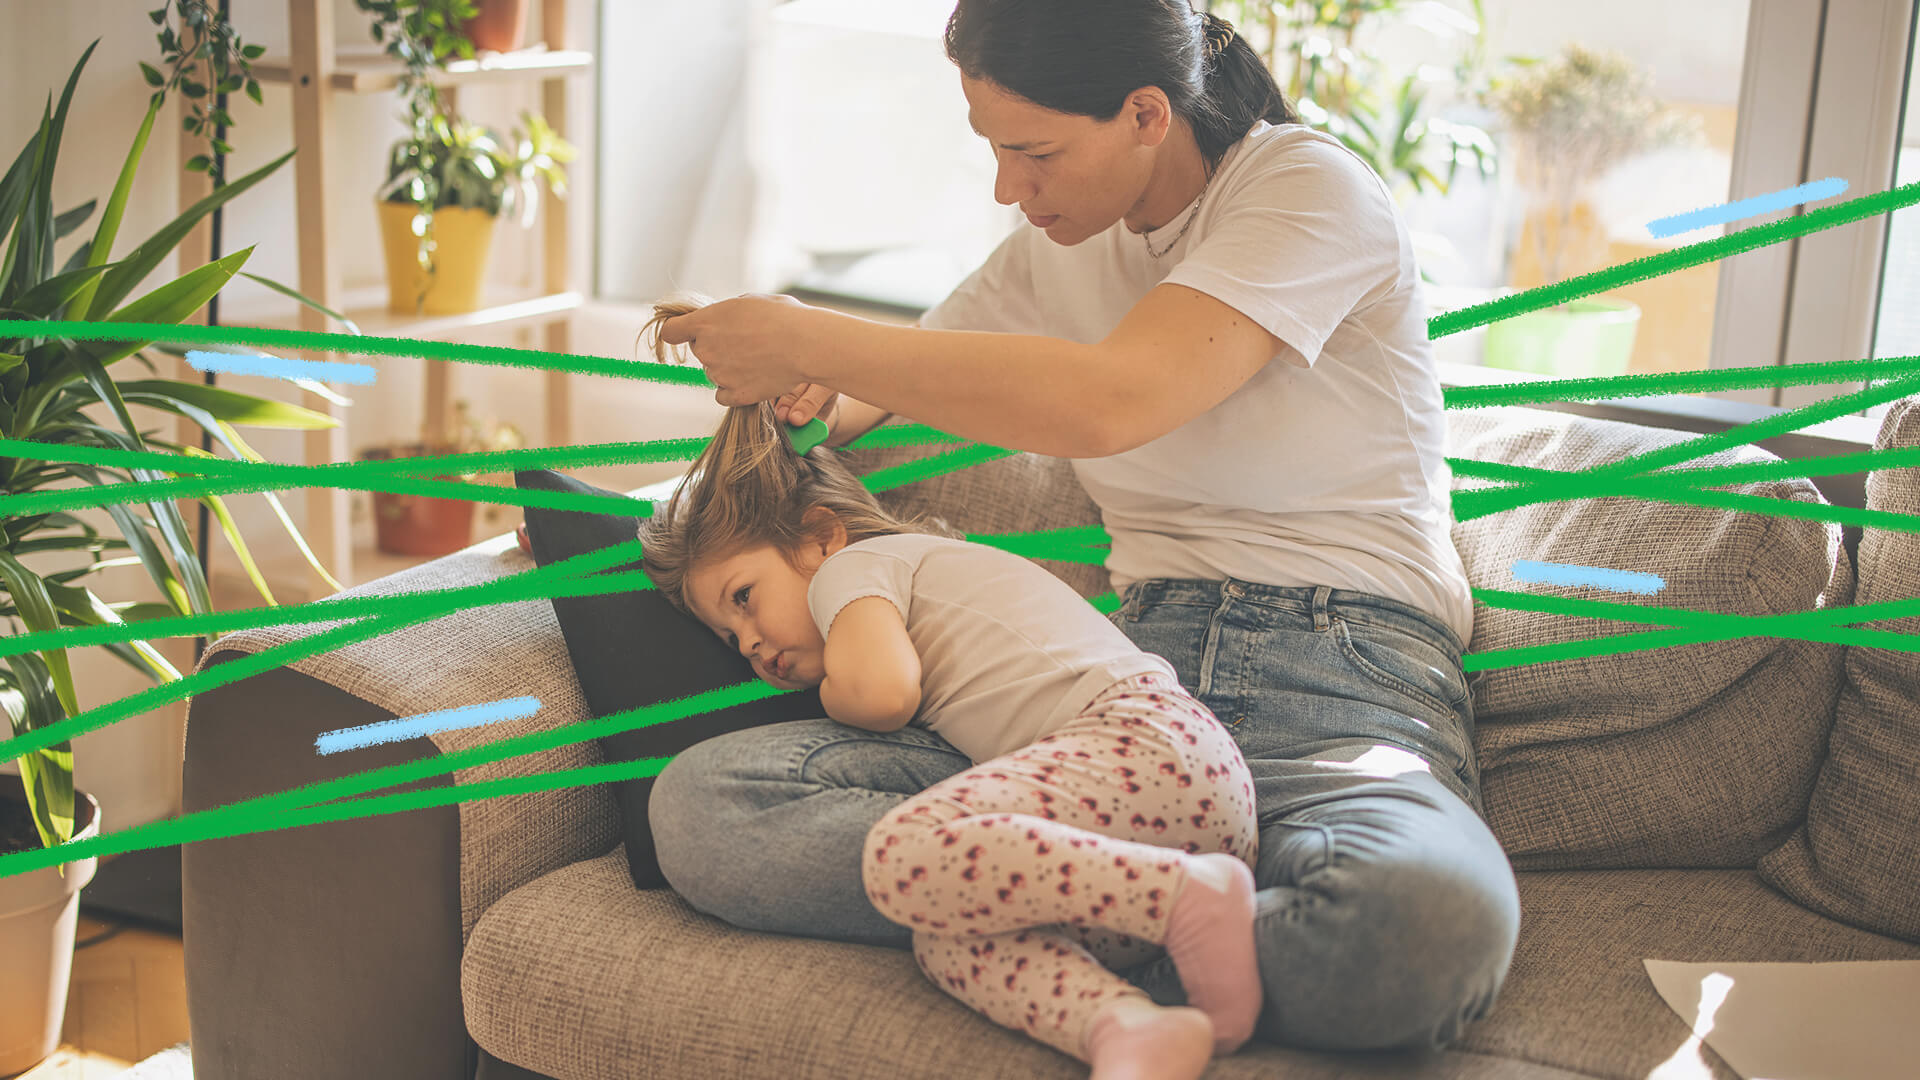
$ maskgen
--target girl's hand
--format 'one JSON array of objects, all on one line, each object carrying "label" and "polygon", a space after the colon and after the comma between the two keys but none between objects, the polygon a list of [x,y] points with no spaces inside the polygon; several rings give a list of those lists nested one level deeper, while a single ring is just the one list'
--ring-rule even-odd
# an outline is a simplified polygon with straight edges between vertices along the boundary
[{"label": "girl's hand", "polygon": [[746,405],[775,398],[809,381],[807,358],[825,352],[831,328],[824,325],[833,313],[806,305],[788,296],[747,295],[720,301],[660,324],[660,340],[668,344],[686,344],[717,388],[716,402],[727,407]]}]

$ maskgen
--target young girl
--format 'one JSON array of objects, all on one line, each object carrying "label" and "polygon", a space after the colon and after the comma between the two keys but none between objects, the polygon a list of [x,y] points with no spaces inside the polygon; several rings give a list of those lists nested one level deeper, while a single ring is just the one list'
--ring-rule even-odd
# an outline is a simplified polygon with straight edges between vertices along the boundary
[{"label": "young girl", "polygon": [[[941,519],[897,519],[823,446],[796,455],[771,402],[733,408],[674,496],[640,528],[646,571],[665,596],[748,657],[760,678],[784,690],[817,686],[825,711],[838,722],[882,732],[913,724],[932,730],[972,758],[975,767],[908,799],[873,826],[862,857],[866,891],[879,912],[914,931],[915,959],[934,983],[990,1018],[1091,1064],[1097,1079],[1198,1077],[1213,1054],[1231,1053],[1249,1038],[1262,1000],[1252,926],[1257,832],[1251,779],[1235,741],[1159,656],[1142,651],[1066,584],[1025,558],[959,538]],[[1163,1008],[1109,969],[1144,962],[1163,946],[1175,962],[1192,1007]],[[697,304],[660,307],[649,330]]]}]

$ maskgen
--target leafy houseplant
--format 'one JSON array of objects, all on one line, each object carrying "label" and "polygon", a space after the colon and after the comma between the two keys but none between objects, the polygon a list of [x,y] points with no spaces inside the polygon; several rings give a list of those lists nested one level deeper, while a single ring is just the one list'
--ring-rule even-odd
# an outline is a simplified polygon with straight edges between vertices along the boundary
[{"label": "leafy houseplant", "polygon": [[[1473,87],[1483,66],[1483,0],[1473,0],[1474,16],[1468,17],[1435,0],[1215,0],[1207,7],[1233,24],[1265,62],[1305,123],[1333,134],[1399,192],[1435,190],[1444,196],[1461,166],[1471,164],[1482,177],[1492,176],[1498,164],[1494,143],[1481,127],[1436,116],[1421,71],[1396,77],[1377,53],[1355,44],[1363,31],[1391,21],[1406,22],[1439,38],[1464,37],[1470,42],[1452,64],[1452,82],[1461,87]],[[1444,176],[1434,170],[1444,162]]]},{"label": "leafy houseplant", "polygon": [[[138,428],[128,406],[139,405],[189,418],[241,458],[262,460],[239,436],[234,425],[297,428],[333,427],[337,420],[296,406],[185,381],[136,377],[114,367],[131,357],[158,376],[145,354],[150,341],[95,341],[11,327],[0,331],[0,433],[12,440],[49,444],[48,454],[0,456],[0,611],[9,637],[210,611],[213,605],[187,528],[172,498],[115,500],[104,506],[117,537],[75,513],[34,507],[56,488],[173,477],[163,466],[123,468],[63,460],[62,447],[200,455],[200,448],[172,443]],[[252,248],[234,252],[140,296],[132,292],[209,212],[256,185],[291,157],[291,153],[214,191],[119,259],[109,259],[141,158],[169,87],[185,87],[197,62],[227,73],[199,86],[245,84],[243,46],[200,0],[181,0],[178,10],[197,16],[163,32],[162,46],[182,61],[160,81],[93,234],[56,268],[55,247],[90,219],[94,201],[57,213],[52,185],[73,92],[93,46],[76,63],[55,108],[50,97],[37,130],[0,180],[0,318],[17,322],[178,323],[204,306],[245,265]],[[72,906],[94,863],[89,859],[24,874],[7,883],[11,895],[32,892],[54,935],[66,934],[67,949],[46,947],[47,925],[18,929],[12,919],[0,919],[0,956],[38,956],[49,988],[48,1014],[0,1016],[0,1047],[31,1049],[42,1042],[36,1022],[57,1039],[71,953]],[[15,850],[57,846],[98,825],[98,802],[85,796],[76,815],[72,745],[66,741],[18,755],[26,818],[9,823]],[[67,646],[45,639],[29,649],[11,649],[0,672],[0,703],[15,738],[52,726],[81,712]],[[131,563],[143,566],[164,602],[107,602],[88,585],[88,574]],[[156,682],[182,676],[151,643],[137,640],[100,646]],[[202,497],[268,602],[273,602],[223,501],[212,495]],[[29,1067],[55,1047],[47,1042],[33,1060],[0,1060],[0,1076]],[[37,973],[10,966],[4,977],[32,981]],[[80,564],[51,571],[47,557]]]},{"label": "leafy houseplant", "polygon": [[[438,557],[461,549],[471,543],[475,506],[471,501],[375,491],[373,501],[378,549],[389,553]],[[430,439],[411,444],[367,448],[361,455],[364,460],[372,460],[502,451],[522,448],[525,444],[524,434],[512,423],[475,418],[465,400],[456,402],[450,436],[443,443]],[[459,474],[458,479],[475,480],[479,474]]]},{"label": "leafy houseplant", "polygon": [[450,57],[472,58],[475,50],[461,28],[476,13],[471,0],[355,0],[361,9],[376,16],[371,32],[406,69],[399,82],[409,133],[391,149],[388,177],[379,194],[381,223],[389,269],[390,307],[396,311],[446,314],[475,309],[494,218],[518,209],[521,225],[531,225],[540,180],[555,197],[565,197],[564,163],[573,159],[575,150],[540,117],[523,112],[522,125],[507,133],[465,121],[450,108],[433,81]]},{"label": "leafy houseplant", "polygon": [[[1697,142],[1702,136],[1698,117],[1672,111],[1652,96],[1646,75],[1621,55],[1571,44],[1551,62],[1524,65],[1516,76],[1495,82],[1485,95],[1518,150],[1522,167],[1515,175],[1533,203],[1544,204],[1546,217],[1533,223],[1534,251],[1546,285],[1562,281],[1576,231],[1576,212],[1591,184],[1621,162],[1641,153],[1671,145]],[[1486,361],[1489,365],[1567,376],[1617,375],[1626,372],[1639,315],[1636,304],[1597,296],[1490,325]]]}]

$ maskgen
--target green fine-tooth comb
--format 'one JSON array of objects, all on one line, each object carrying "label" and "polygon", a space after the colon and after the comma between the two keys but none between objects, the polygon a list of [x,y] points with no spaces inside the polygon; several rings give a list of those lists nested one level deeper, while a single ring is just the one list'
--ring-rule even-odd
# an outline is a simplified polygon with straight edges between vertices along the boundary
[{"label": "green fine-tooth comb", "polygon": [[788,426],[788,437],[796,454],[804,456],[808,451],[824,442],[830,433],[830,428],[824,420],[817,417],[800,426]]}]

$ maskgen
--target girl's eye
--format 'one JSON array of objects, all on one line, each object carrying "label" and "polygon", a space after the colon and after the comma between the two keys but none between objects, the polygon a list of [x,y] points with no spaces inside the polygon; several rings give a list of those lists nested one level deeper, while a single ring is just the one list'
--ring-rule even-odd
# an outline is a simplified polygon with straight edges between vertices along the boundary
[{"label": "girl's eye", "polygon": [[1054,156],[1054,152],[1039,154],[1029,154],[1030,159],[1037,161],[1046,160]]},{"label": "girl's eye", "polygon": [[735,591],[734,597],[735,603],[744,605],[746,596],[750,591],[753,586],[745,586]]}]

